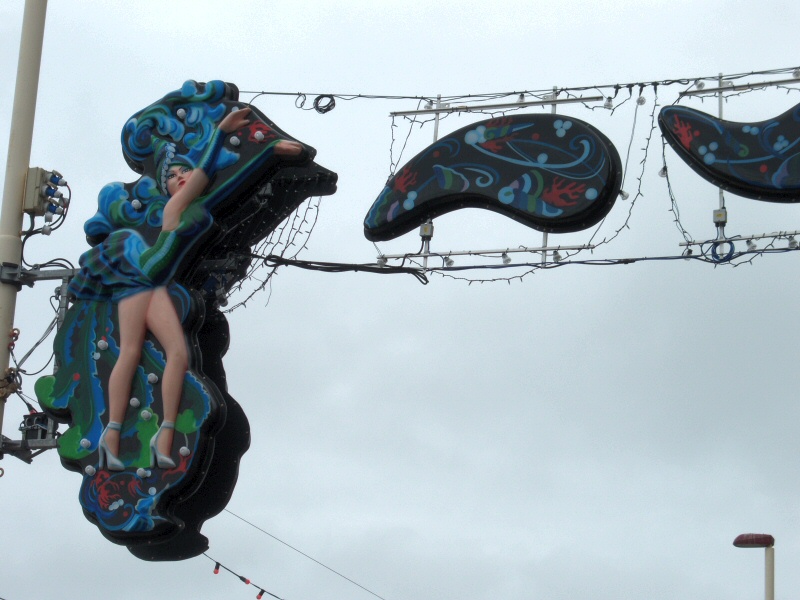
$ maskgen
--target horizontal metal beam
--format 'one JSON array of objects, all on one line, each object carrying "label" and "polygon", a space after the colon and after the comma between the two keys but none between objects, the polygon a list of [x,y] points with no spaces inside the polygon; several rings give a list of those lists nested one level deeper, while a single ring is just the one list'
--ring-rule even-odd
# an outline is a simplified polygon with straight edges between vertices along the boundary
[{"label": "horizontal metal beam", "polygon": [[558,250],[591,250],[595,248],[595,245],[567,246],[560,245],[558,246],[549,246],[529,248],[530,247],[498,249],[438,252],[417,253],[386,255],[381,255],[377,258],[390,259],[417,258],[437,257],[460,256],[471,256],[494,255],[500,256],[504,254],[524,252],[531,253],[552,252]]},{"label": "horizontal metal beam", "polygon": [[434,107],[427,109],[421,109],[417,110],[392,112],[389,116],[403,116],[463,112],[475,112],[487,110],[496,110],[516,108],[522,108],[530,106],[552,105],[574,103],[578,103],[604,101],[606,97],[600,96],[592,96],[590,97],[583,97],[542,100],[500,104],[484,105],[466,105]]},{"label": "horizontal metal beam", "polygon": [[679,243],[679,246],[685,246],[683,247],[711,244],[718,242],[724,243],[729,242],[763,239],[773,238],[778,239],[783,238],[787,238],[790,236],[796,236],[800,237],[800,231],[781,231],[777,232],[748,235],[740,235],[719,239],[700,241],[691,241]]},{"label": "horizontal metal beam", "polygon": [[678,93],[680,97],[701,95],[719,92],[742,91],[752,89],[756,89],[773,85],[794,84],[800,84],[800,79],[796,78],[772,81],[757,83],[753,83],[733,85],[711,88],[695,89]]}]

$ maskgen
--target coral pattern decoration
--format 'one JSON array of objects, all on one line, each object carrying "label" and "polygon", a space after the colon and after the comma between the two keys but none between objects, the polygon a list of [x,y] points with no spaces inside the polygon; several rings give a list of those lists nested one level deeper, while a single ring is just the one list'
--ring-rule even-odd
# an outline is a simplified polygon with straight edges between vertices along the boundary
[{"label": "coral pattern decoration", "polygon": [[582,230],[599,222],[611,209],[620,189],[622,178],[622,166],[618,152],[606,136],[589,124],[574,118],[549,114],[534,115],[523,114],[482,121],[458,130],[431,145],[402,167],[389,181],[370,209],[364,221],[364,235],[371,241],[389,240],[408,232],[428,219],[466,207],[477,207],[497,212],[540,231],[559,233]]},{"label": "coral pattern decoration", "polygon": [[[84,224],[90,247],[81,258],[81,269],[69,285],[72,302],[54,343],[58,372],[38,379],[34,390],[46,413],[69,426],[59,439],[58,453],[64,466],[83,475],[79,498],[85,516],[111,541],[128,546],[133,555],[146,560],[181,560],[205,552],[209,541],[199,532],[204,521],[224,509],[236,484],[240,459],[249,446],[250,426],[240,406],[228,393],[222,359],[229,346],[228,323],[218,308],[232,287],[245,278],[252,259],[250,248],[269,234],[308,197],[335,193],[337,175],[313,162],[315,149],[295,141],[257,110],[238,101],[238,89],[228,82],[190,82],[129,118],[122,131],[122,149],[127,163],[141,177],[133,183],[110,183],[100,191],[98,212]],[[168,351],[154,333],[148,315],[147,330],[119,423],[108,416],[113,409],[111,375],[123,356],[121,305],[131,299],[146,298],[164,292],[174,308],[189,356],[174,420],[166,419]],[[181,192],[167,193],[170,164],[188,168],[209,179],[183,211],[176,229],[162,228],[165,206]],[[220,123],[241,124],[238,130],[225,131]],[[160,436],[173,440],[171,447],[161,443]],[[230,117],[240,109],[247,118]]]},{"label": "coral pattern decoration", "polygon": [[732,122],[689,108],[677,106],[664,107],[660,112],[658,120],[664,138],[680,157],[700,176],[720,188],[748,198],[772,202],[792,203],[800,201],[800,104],[778,116],[761,122]]}]

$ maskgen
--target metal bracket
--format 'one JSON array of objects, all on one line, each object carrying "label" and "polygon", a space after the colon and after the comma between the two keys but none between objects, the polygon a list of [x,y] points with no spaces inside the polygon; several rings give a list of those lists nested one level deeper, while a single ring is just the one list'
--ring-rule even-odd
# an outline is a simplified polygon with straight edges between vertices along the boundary
[{"label": "metal bracket", "polygon": [[21,269],[19,265],[11,263],[3,262],[0,266],[0,283],[12,285],[16,287],[18,291],[21,290],[23,284],[33,288],[33,279],[26,272]]},{"label": "metal bracket", "polygon": [[38,440],[13,440],[3,435],[0,445],[0,460],[7,454],[16,457],[28,464],[32,464],[32,459],[47,450],[57,448],[57,438]]}]

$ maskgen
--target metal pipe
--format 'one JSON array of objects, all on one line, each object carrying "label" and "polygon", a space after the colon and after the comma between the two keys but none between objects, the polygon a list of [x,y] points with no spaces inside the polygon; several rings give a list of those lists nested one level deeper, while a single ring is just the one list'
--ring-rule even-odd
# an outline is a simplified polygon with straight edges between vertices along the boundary
[{"label": "metal pipe", "polygon": [[[46,15],[47,0],[26,0],[24,11],[15,91],[11,122],[2,204],[0,208],[0,262],[21,265],[21,232],[23,217],[22,206],[26,176],[29,166]],[[4,376],[10,357],[7,336],[13,327],[16,304],[17,287],[12,283],[0,283],[0,376]],[[1,398],[0,403],[0,433],[2,433],[3,415],[6,398]]]},{"label": "metal pipe", "polygon": [[433,256],[438,257],[461,256],[501,255],[503,254],[524,252],[531,253],[537,253],[550,250],[552,251],[561,250],[591,250],[596,247],[593,245],[587,245],[565,246],[559,245],[557,246],[546,246],[531,248],[530,247],[483,250],[451,251],[439,253],[415,253],[384,255],[380,255],[379,258],[390,259],[399,259],[417,257],[429,257]]},{"label": "metal pipe", "polygon": [[774,600],[775,576],[774,553],[774,547],[767,547],[765,550],[765,600]]},{"label": "metal pipe", "polygon": [[407,116],[423,114],[431,114],[493,110],[497,110],[556,104],[579,103],[587,102],[604,101],[604,96],[587,97],[555,99],[488,105],[461,105],[444,108],[418,109],[420,110],[391,112],[389,116]]},{"label": "metal pipe", "polygon": [[773,85],[792,84],[800,84],[800,79],[796,78],[789,79],[763,82],[759,83],[754,83],[725,86],[720,83],[718,88],[709,88],[690,90],[679,93],[679,97],[690,96],[694,96],[722,92],[741,91],[760,88]]}]

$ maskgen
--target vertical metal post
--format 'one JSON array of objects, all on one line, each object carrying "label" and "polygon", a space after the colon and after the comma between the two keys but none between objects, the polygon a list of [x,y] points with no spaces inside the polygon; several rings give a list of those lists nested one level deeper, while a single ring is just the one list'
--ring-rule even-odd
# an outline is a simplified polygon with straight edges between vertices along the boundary
[{"label": "vertical metal post", "polygon": [[[558,88],[555,85],[553,88],[553,98],[554,102],[551,110],[552,114],[556,114],[557,110],[557,103],[555,102],[557,95]],[[542,238],[542,247],[547,249],[548,243],[548,233],[543,231]],[[547,261],[547,251],[546,249],[542,251],[542,257],[541,261],[544,265]]]},{"label": "vertical metal post", "polygon": [[[438,140],[440,113],[438,110],[442,107],[441,98],[441,94],[437,95],[436,107],[437,111],[435,114],[433,139],[434,143]],[[423,250],[423,269],[427,269],[428,261],[428,255],[430,251],[430,237],[423,240],[422,252]],[[427,219],[426,224],[432,224],[432,219]]]},{"label": "vertical metal post", "polygon": [[[25,181],[29,165],[45,23],[47,0],[26,0],[24,11],[14,99],[11,121],[7,161],[2,202],[0,209],[0,264],[19,267],[21,260],[21,232],[23,218],[22,203]],[[4,376],[9,363],[8,333],[13,329],[17,289],[13,283],[0,282],[0,377]],[[0,398],[0,433],[2,432],[3,416],[6,398]]]},{"label": "vertical metal post", "polygon": [[[723,90],[721,88],[718,93],[718,115],[721,120],[723,117]],[[719,188],[719,209],[725,208],[725,202],[723,188]],[[723,84],[723,75],[721,72],[718,77],[718,87],[722,88]]]},{"label": "vertical metal post", "polygon": [[774,558],[774,547],[767,547],[765,550],[765,600],[774,600],[774,589],[775,585],[774,577],[775,573]]}]

